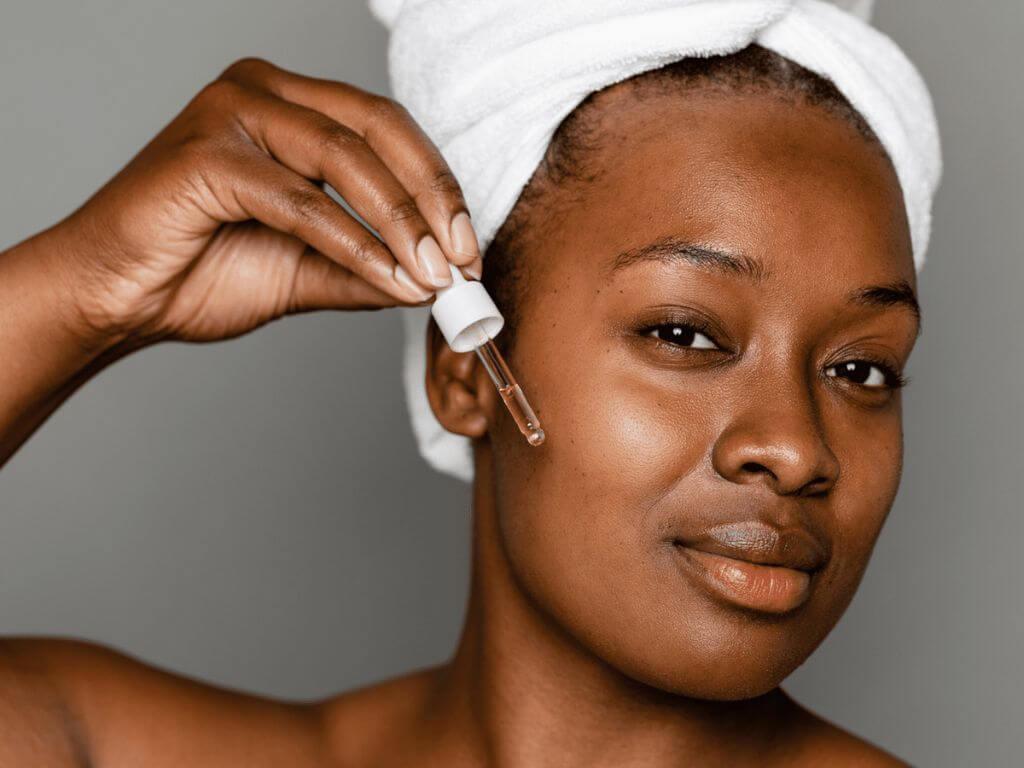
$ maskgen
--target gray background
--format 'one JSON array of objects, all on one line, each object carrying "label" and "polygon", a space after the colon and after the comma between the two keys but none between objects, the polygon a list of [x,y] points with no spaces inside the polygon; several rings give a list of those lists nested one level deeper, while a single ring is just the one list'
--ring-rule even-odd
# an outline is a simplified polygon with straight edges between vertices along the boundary
[{"label": "gray background", "polygon": [[[285,697],[319,697],[446,659],[457,640],[467,587],[469,488],[428,470],[415,452],[399,385],[400,319],[394,312],[356,314],[320,313],[282,320],[238,340],[203,346],[164,344],[119,362],[91,381],[55,414],[0,474],[0,632],[74,635],[109,643],[152,662],[222,684]],[[984,3],[982,14],[961,3],[902,0],[878,7],[875,23],[905,48],[931,87],[940,119],[946,164],[929,255],[920,282],[926,328],[908,368],[913,381],[906,393],[906,461],[902,488],[857,597],[835,631],[784,687],[810,708],[919,765],[1020,765],[1024,714],[1024,578],[1021,574],[1022,378],[1022,153],[1018,127],[1023,117],[1018,46],[1024,13],[1018,0]],[[58,2],[5,3],[0,11],[0,244],[10,245],[65,216],[117,170],[203,85],[235,58],[256,54],[295,70],[386,92],[386,35],[359,2],[202,1]]]}]

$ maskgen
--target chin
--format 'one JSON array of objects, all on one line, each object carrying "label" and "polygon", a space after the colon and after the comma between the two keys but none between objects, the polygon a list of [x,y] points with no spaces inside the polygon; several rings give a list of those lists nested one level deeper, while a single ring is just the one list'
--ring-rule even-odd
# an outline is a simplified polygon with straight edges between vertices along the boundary
[{"label": "chin", "polygon": [[775,689],[813,653],[838,620],[847,601],[827,600],[820,588],[805,605],[782,615],[770,615],[724,605],[698,593],[667,594],[663,587],[643,600],[641,591],[632,592],[632,600],[605,601],[597,615],[577,616],[578,622],[564,624],[566,630],[603,663],[632,680],[667,693],[705,700],[734,701],[758,697]]},{"label": "chin", "polygon": [[607,664],[633,680],[661,691],[692,698],[720,701],[734,701],[758,697],[775,689],[812,653],[817,644],[792,638],[766,637],[760,632],[707,627],[702,635],[688,638],[682,643],[679,638],[667,638],[664,643],[651,642],[642,652],[623,648],[621,653],[601,653],[602,649],[596,649]]}]

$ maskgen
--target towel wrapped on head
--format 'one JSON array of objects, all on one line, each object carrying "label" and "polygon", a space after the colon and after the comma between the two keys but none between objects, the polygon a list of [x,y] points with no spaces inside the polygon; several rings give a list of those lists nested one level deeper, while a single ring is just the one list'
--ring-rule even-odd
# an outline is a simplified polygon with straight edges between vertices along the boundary
[{"label": "towel wrapped on head", "polygon": [[[403,104],[441,150],[462,188],[483,252],[489,245],[542,159],[558,124],[591,92],[683,58],[731,54],[755,42],[830,80],[871,127],[890,156],[903,192],[916,269],[923,265],[930,232],[932,199],[942,170],[939,137],[930,95],[920,75],[896,44],[869,24],[872,0],[501,0],[370,0],[371,11],[390,29],[389,72],[393,96]],[[446,431],[433,415],[425,393],[425,337],[429,308],[402,309],[405,327],[404,380],[407,402],[420,452],[433,468],[469,482],[474,474],[470,439]]]}]

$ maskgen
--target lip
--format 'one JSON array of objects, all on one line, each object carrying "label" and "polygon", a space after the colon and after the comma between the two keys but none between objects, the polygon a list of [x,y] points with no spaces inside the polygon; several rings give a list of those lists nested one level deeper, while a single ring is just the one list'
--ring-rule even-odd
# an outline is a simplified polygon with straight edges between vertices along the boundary
[{"label": "lip", "polygon": [[785,614],[804,604],[810,596],[813,574],[822,568],[829,559],[827,548],[807,530],[799,527],[781,528],[756,520],[716,525],[694,539],[672,541],[686,572],[717,597],[733,605],[770,614]]},{"label": "lip", "polygon": [[798,608],[810,598],[812,573],[779,566],[762,565],[697,550],[677,544],[676,550],[681,554],[686,570],[697,578],[705,588],[730,604],[756,611],[772,614],[785,614]]},{"label": "lip", "polygon": [[677,543],[696,550],[757,564],[781,566],[799,571],[814,571],[823,566],[828,558],[828,552],[819,540],[806,529],[796,526],[781,528],[756,519],[718,525],[710,528],[697,537],[686,539],[677,539]]}]

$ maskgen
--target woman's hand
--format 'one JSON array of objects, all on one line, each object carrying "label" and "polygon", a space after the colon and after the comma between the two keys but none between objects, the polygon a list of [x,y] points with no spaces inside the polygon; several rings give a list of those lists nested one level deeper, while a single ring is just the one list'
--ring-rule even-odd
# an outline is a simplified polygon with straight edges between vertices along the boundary
[{"label": "woman's hand", "polygon": [[[458,184],[440,153],[400,104],[344,83],[302,77],[255,58],[236,62],[197,95],[175,119],[85,205],[48,233],[50,271],[64,288],[65,307],[85,335],[124,339],[210,341],[239,335],[284,314],[320,309],[363,309],[428,302],[434,289],[450,284],[449,261],[474,278],[480,276],[480,254]],[[383,242],[327,195],[320,183],[329,183],[358,215],[380,233]]]},{"label": "woman's hand", "polygon": [[[429,302],[434,288],[451,283],[450,263],[460,266],[467,276],[479,277],[481,264],[477,242],[457,183],[439,152],[401,105],[346,84],[298,76],[260,60],[246,59],[234,64],[204,90],[112,180],[67,219],[0,255],[0,467],[67,397],[105,366],[138,348],[166,339],[202,342],[238,336],[284,314],[321,309],[366,309]],[[325,193],[321,183],[329,183],[381,239]]]}]

